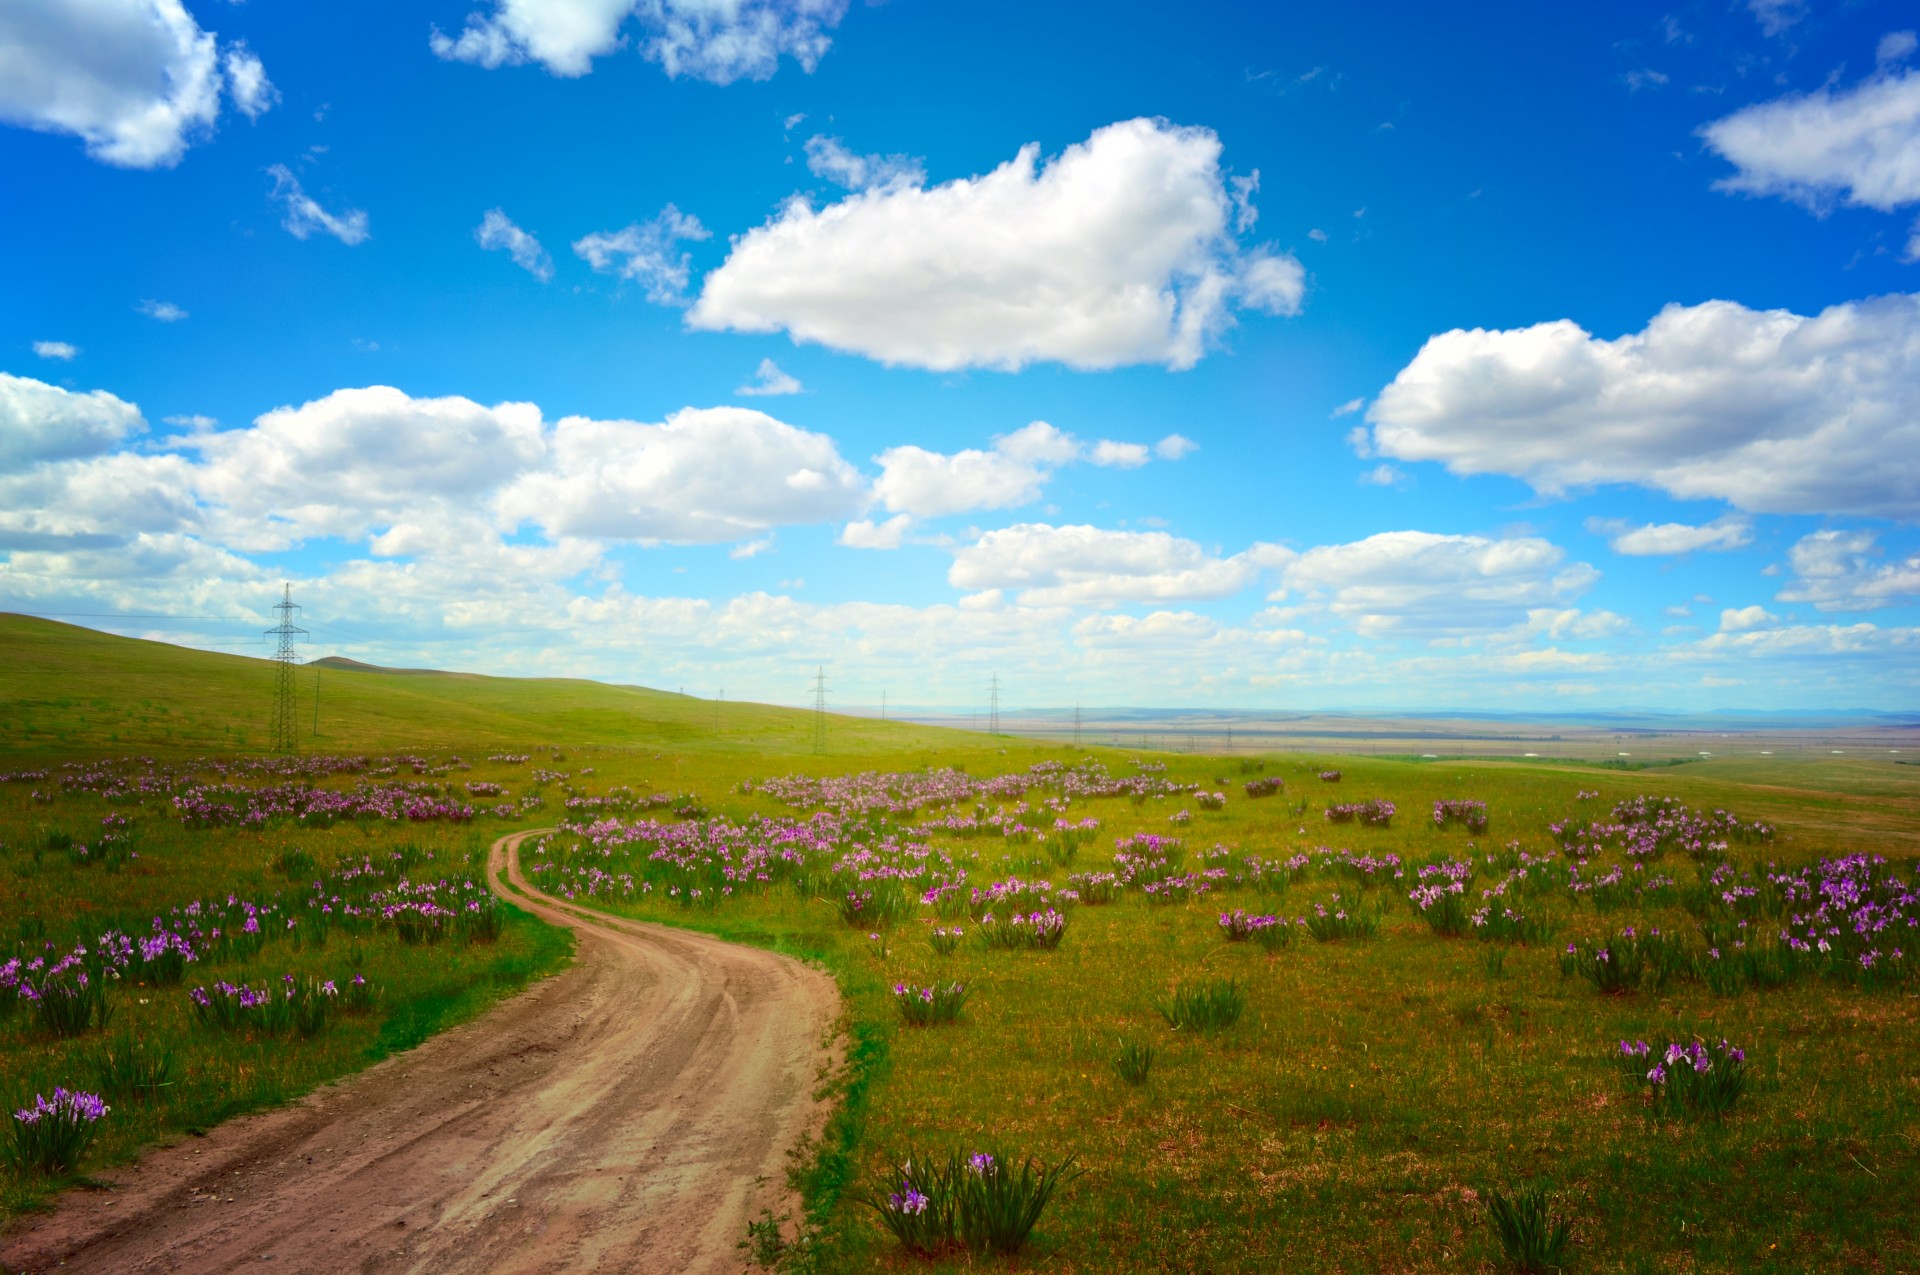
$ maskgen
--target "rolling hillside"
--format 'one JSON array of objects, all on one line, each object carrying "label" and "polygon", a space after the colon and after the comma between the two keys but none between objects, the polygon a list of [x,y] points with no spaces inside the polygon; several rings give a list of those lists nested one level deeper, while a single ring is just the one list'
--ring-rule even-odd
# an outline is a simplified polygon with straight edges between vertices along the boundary
[{"label": "rolling hillside", "polygon": [[[523,747],[544,743],[670,747],[677,751],[805,753],[812,747],[812,714],[803,710],[704,700],[661,691],[575,679],[519,679],[425,670],[387,670],[340,659],[302,666],[297,674],[303,750]],[[49,620],[0,613],[0,754],[146,750],[253,751],[263,748],[270,718],[274,667],[269,661],[121,637]],[[831,750],[882,751],[928,745],[961,737],[945,730],[835,716],[830,723]]]}]

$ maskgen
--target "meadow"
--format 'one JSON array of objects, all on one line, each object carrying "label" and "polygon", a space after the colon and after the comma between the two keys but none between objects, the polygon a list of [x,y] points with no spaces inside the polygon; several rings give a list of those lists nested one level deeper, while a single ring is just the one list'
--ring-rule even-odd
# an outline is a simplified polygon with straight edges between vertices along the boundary
[{"label": "meadow", "polygon": [[[820,961],[842,987],[847,1061],[827,1136],[795,1161],[809,1206],[800,1247],[758,1246],[770,1261],[822,1270],[1504,1269],[1487,1201],[1537,1186],[1571,1231],[1567,1270],[1914,1269],[1920,1039],[1915,859],[1920,853],[1920,778],[1868,759],[1710,762],[1634,773],[1572,764],[1338,757],[1220,758],[1038,745],[874,723],[836,723],[827,757],[810,756],[806,715],[624,690],[355,673],[323,751],[277,763],[211,750],[240,723],[259,664],[186,652],[175,674],[201,693],[95,706],[72,689],[138,679],[146,649],[34,642],[0,630],[42,663],[0,665],[0,942],[37,986],[77,946],[104,978],[110,1018],[66,1036],[21,997],[0,1022],[0,1094],[13,1107],[57,1086],[100,1092],[123,1032],[173,1050],[168,1081],[114,1096],[93,1147],[63,1174],[4,1170],[4,1208],[32,1208],[56,1184],[242,1108],[279,1101],[466,1015],[566,960],[562,936],[482,897],[478,850],[502,831],[557,825],[521,857],[539,887],[617,913],[696,927]],[[897,1238],[904,1164],[981,1154],[1067,1171],[1020,1251],[997,1257],[935,1235],[920,1254]],[[218,984],[266,991],[271,1022],[214,1007]],[[177,976],[137,944],[165,933],[194,951]],[[1685,1086],[1707,1075],[1738,1081],[1710,1101]],[[419,714],[427,742],[405,748],[407,713]],[[326,1007],[310,1035],[291,1002]],[[355,973],[378,995],[347,1004]]]}]

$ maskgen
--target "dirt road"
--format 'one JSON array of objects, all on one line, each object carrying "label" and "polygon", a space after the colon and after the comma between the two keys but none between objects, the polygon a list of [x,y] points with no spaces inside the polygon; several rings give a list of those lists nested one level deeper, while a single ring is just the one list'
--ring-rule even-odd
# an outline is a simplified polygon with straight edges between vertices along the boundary
[{"label": "dirt road", "polygon": [[289,1272],[383,1272],[740,1271],[735,1245],[759,1209],[793,1207],[784,1180],[787,1150],[823,1117],[814,1098],[837,997],[830,977],[780,956],[691,933],[611,918],[534,891],[519,872],[519,833],[494,843],[488,879],[522,907],[578,933],[578,963],[483,1016],[284,1109],[244,1118],[146,1155],[135,1165],[106,1175],[115,1191],[68,1191],[53,1214],[24,1221],[0,1240],[0,1268],[10,1271],[215,1272],[244,1267]]}]

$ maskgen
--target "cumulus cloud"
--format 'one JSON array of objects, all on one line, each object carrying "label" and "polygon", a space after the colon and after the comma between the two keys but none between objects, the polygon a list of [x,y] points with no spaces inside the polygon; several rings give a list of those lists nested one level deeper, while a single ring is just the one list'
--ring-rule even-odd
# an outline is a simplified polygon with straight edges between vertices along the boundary
[{"label": "cumulus cloud", "polygon": [[232,542],[250,548],[282,547],[317,535],[356,538],[412,520],[446,513],[446,505],[472,506],[543,459],[547,446],[540,410],[531,403],[503,403],[490,408],[463,397],[415,398],[390,386],[340,390],[300,406],[277,408],[258,417],[250,428],[191,434],[182,443],[202,456],[195,484],[202,498],[225,512]]},{"label": "cumulus cloud", "polygon": [[783,396],[801,393],[804,387],[798,379],[786,373],[771,358],[761,359],[752,381],[737,388],[735,394],[745,396]]},{"label": "cumulus cloud", "polygon": [[517,480],[499,499],[499,510],[510,522],[533,521],[551,534],[675,543],[721,543],[753,536],[777,525],[834,521],[854,513],[868,498],[860,474],[840,456],[831,438],[794,427],[761,412],[735,407],[681,410],[659,424],[567,418],[555,425],[548,465]]},{"label": "cumulus cloud", "polygon": [[851,151],[836,137],[815,134],[804,144],[808,168],[814,174],[850,190],[860,190],[899,183],[919,186],[925,181],[924,165],[917,158],[902,155],[860,154]]},{"label": "cumulus cloud", "polygon": [[1566,320],[1511,330],[1455,330],[1432,337],[1368,409],[1371,450],[1395,459],[1440,461],[1456,474],[1507,473],[1548,494],[1608,482],[1638,483],[1687,499],[1721,499],[1753,512],[1867,514],[1907,519],[1920,512],[1920,296],[1898,295],[1833,306],[1812,317],[1718,301],[1666,308],[1642,331],[1603,341]]},{"label": "cumulus cloud", "polygon": [[1285,565],[1281,575],[1286,594],[1303,594],[1309,605],[1323,607],[1367,637],[1405,632],[1446,635],[1488,631],[1524,624],[1536,608],[1559,608],[1594,584],[1600,574],[1587,563],[1564,564],[1564,550],[1537,537],[1502,538],[1403,531],[1380,533],[1355,542],[1310,548]]},{"label": "cumulus cloud", "polygon": [[[201,29],[179,0],[90,0],[86,3],[31,3],[0,6],[0,120],[40,131],[78,136],[95,159],[126,168],[169,167],[179,162],[189,144],[209,134],[218,118],[223,75],[216,34]],[[229,76],[238,105],[262,100],[240,96],[266,84],[265,72],[241,44],[228,49]],[[232,78],[236,67],[244,82]]]},{"label": "cumulus cloud", "polygon": [[1821,611],[1864,611],[1900,604],[1920,597],[1920,552],[1895,562],[1881,562],[1875,533],[1864,531],[1819,530],[1804,537],[1789,550],[1789,561],[1796,578],[1776,596],[1778,601],[1811,603]]},{"label": "cumulus cloud", "polygon": [[707,276],[688,323],[698,329],[788,333],[795,339],[859,353],[884,362],[942,370],[984,367],[1012,370],[1043,359],[1087,370],[1142,362],[1190,368],[1242,307],[1294,314],[1305,295],[1305,271],[1295,259],[1264,247],[1244,248],[1232,235],[1233,203],[1220,167],[1221,143],[1211,131],[1138,118],[1106,126],[1043,166],[1035,144],[987,175],[925,187],[903,178],[818,209],[796,196],[770,222],[736,239],[725,263]]},{"label": "cumulus cloud", "polygon": [[643,285],[650,302],[666,305],[684,305],[691,270],[691,255],[677,250],[681,241],[701,241],[710,237],[710,232],[693,216],[682,213],[671,203],[648,222],[631,224],[618,232],[594,232],[573,243],[573,251],[595,270]]},{"label": "cumulus cloud", "polygon": [[1250,585],[1263,567],[1278,566],[1292,557],[1291,552],[1272,545],[1256,545],[1245,552],[1224,558],[1207,553],[1199,544],[1161,532],[1111,531],[1084,525],[1021,524],[986,533],[975,543],[957,550],[947,580],[957,588],[1018,590],[1021,605],[1054,606],[1106,605],[1123,602],[1212,599],[1231,596]]},{"label": "cumulus cloud", "polygon": [[612,52],[630,41],[623,29],[632,23],[634,43],[645,58],[661,65],[670,77],[686,76],[724,85],[740,79],[766,80],[774,74],[782,57],[789,57],[810,73],[830,46],[829,33],[845,15],[845,0],[573,0],[495,0],[491,13],[473,13],[458,36],[450,38],[435,27],[429,45],[438,57],[494,68],[534,61],[558,77],[587,75],[595,58]]},{"label": "cumulus cloud", "polygon": [[63,361],[70,361],[79,355],[79,348],[71,343],[60,341],[37,340],[32,343],[32,350],[39,358]]},{"label": "cumulus cloud", "polygon": [[74,392],[30,378],[0,373],[0,473],[39,462],[100,455],[147,428],[139,408],[105,391]]},{"label": "cumulus cloud", "polygon": [[850,522],[844,527],[836,542],[842,546],[856,549],[891,550],[899,548],[913,520],[910,515],[900,514],[880,523],[869,520],[858,520]]},{"label": "cumulus cloud", "polygon": [[1155,455],[1164,460],[1177,461],[1199,450],[1199,444],[1181,434],[1175,433],[1164,437],[1154,445]]},{"label": "cumulus cloud", "polygon": [[1719,632],[1724,633],[1741,633],[1778,624],[1778,617],[1768,612],[1761,605],[1752,605],[1742,608],[1728,608],[1722,610]]},{"label": "cumulus cloud", "polygon": [[189,312],[172,302],[148,299],[140,302],[134,307],[137,312],[163,323],[173,323],[181,321],[189,317]]},{"label": "cumulus cloud", "polygon": [[1920,199],[1920,71],[1884,70],[1849,89],[1790,95],[1750,106],[1700,129],[1706,143],[1734,165],[1737,173],[1716,183],[1718,189],[1744,194],[1780,196],[1821,212],[1836,200],[1888,212]]},{"label": "cumulus cloud", "polygon": [[1704,525],[1669,523],[1634,526],[1612,521],[1589,520],[1589,530],[1608,536],[1610,547],[1617,553],[1629,556],[1654,556],[1677,555],[1700,551],[1719,552],[1743,547],[1753,542],[1752,524],[1741,518],[1723,518]]},{"label": "cumulus cloud", "polygon": [[973,510],[1013,508],[1036,501],[1055,468],[1079,458],[1082,447],[1075,438],[1043,421],[1035,421],[1019,430],[995,439],[991,450],[967,449],[947,455],[909,444],[891,448],[874,457],[883,472],[874,485],[874,496],[889,512],[929,518]]},{"label": "cumulus cloud", "polygon": [[282,226],[297,238],[304,240],[316,231],[331,235],[347,246],[357,245],[369,238],[369,218],[364,210],[348,209],[338,215],[331,213],[306,193],[298,179],[286,165],[274,164],[266,170],[275,182],[269,198],[280,202],[284,208]]},{"label": "cumulus cloud", "polygon": [[544,283],[550,281],[553,275],[553,265],[548,253],[535,237],[511,221],[501,208],[493,208],[484,213],[482,224],[475,230],[475,240],[483,250],[506,250],[513,262]]},{"label": "cumulus cloud", "polygon": [[1149,448],[1144,444],[1106,440],[1098,440],[1087,453],[1088,460],[1096,466],[1122,468],[1136,468],[1146,465],[1152,457]]}]

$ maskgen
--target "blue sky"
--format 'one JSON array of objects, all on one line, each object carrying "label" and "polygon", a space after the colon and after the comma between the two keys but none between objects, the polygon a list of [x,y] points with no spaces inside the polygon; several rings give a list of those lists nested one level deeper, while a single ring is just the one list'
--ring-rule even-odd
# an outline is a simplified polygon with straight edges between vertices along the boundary
[{"label": "blue sky", "polygon": [[1007,704],[1499,709],[1920,708],[1920,57],[1906,6],[1793,4],[1408,6],[1050,6],[823,0],[491,0],[413,5],[27,0],[0,18],[0,606],[242,652],[289,580],[323,651],[381,662],[592,676],[793,703],[825,663],[840,703],[973,704],[997,671]]}]

